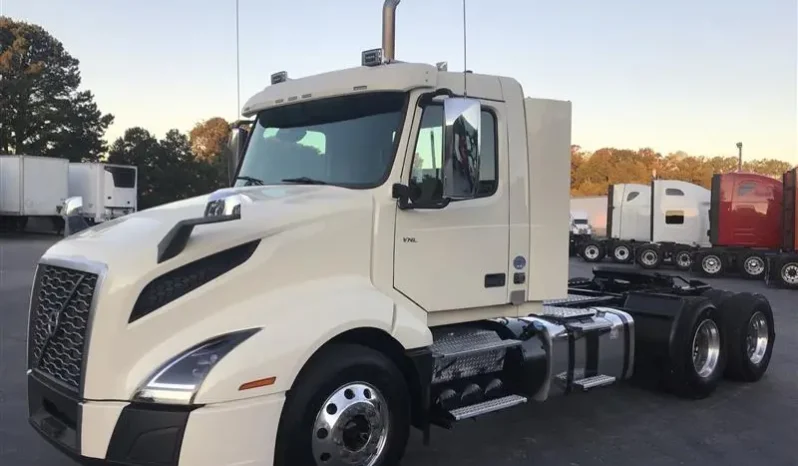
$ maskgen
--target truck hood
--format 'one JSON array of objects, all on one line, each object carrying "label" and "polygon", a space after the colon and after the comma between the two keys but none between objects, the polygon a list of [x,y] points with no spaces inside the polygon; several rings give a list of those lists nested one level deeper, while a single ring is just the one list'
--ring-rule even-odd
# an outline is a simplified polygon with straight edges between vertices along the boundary
[{"label": "truck hood", "polygon": [[324,217],[351,210],[368,209],[372,207],[371,194],[366,191],[348,189],[330,186],[280,185],[235,188],[231,191],[244,194],[253,201],[242,206],[240,219],[229,222],[196,226],[183,252],[175,258],[158,265],[157,258],[158,245],[164,237],[179,221],[203,216],[209,194],[167,204],[124,216],[95,226],[68,237],[55,244],[45,253],[45,257],[55,257],[103,263],[112,271],[118,264],[128,270],[147,271],[175,262],[183,263],[245,242],[266,237]]}]

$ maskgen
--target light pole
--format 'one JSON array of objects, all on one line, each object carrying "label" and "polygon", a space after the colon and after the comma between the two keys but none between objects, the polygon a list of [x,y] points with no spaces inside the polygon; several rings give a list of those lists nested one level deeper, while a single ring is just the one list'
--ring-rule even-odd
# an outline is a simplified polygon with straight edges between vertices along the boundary
[{"label": "light pole", "polygon": [[742,151],[743,143],[739,141],[736,145],[738,149],[738,172],[742,172]]},{"label": "light pole", "polygon": [[241,108],[240,103],[240,56],[239,23],[239,0],[235,0],[236,28],[236,70],[237,92],[236,120],[240,115]]}]

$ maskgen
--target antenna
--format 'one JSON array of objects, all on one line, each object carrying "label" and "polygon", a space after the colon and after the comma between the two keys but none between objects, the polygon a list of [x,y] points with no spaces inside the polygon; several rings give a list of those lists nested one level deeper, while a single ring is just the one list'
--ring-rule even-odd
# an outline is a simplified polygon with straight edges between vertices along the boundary
[{"label": "antenna", "polygon": [[462,0],[463,10],[463,45],[464,67],[463,75],[464,83],[464,97],[467,97],[467,76],[468,72],[467,63],[467,36],[466,13],[466,0]]}]

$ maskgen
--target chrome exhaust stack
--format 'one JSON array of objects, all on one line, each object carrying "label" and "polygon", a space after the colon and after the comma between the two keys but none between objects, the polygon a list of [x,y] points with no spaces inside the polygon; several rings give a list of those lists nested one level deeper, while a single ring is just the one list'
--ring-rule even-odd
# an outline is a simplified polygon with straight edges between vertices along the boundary
[{"label": "chrome exhaust stack", "polygon": [[383,58],[386,64],[394,61],[395,57],[395,12],[397,7],[401,0],[385,0],[383,7],[382,30],[382,40]]}]

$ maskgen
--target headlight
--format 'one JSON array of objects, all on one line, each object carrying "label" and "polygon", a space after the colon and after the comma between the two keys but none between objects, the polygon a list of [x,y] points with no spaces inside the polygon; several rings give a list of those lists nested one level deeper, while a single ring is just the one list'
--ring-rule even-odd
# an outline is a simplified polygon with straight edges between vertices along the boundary
[{"label": "headlight", "polygon": [[139,401],[170,404],[191,404],[202,383],[212,368],[228,353],[261,329],[248,329],[219,336],[191,348],[168,361],[156,370],[136,392],[134,396],[134,401]]}]

